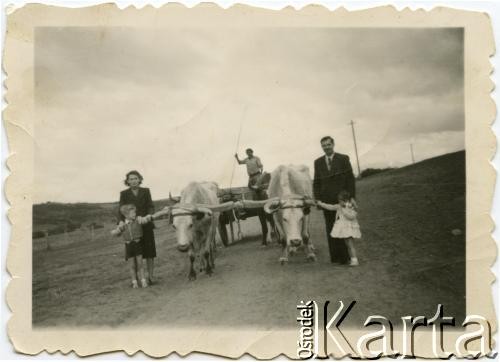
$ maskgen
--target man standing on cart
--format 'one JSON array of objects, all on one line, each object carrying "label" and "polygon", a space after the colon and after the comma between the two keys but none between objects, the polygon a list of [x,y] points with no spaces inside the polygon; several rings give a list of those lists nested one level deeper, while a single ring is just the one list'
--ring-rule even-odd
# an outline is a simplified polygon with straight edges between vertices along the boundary
[{"label": "man standing on cart", "polygon": [[234,155],[239,165],[245,164],[247,168],[247,172],[249,176],[248,187],[253,190],[257,190],[256,185],[263,171],[263,166],[261,161],[259,157],[253,155],[253,151],[250,147],[246,150],[247,158],[240,160],[237,153]]}]

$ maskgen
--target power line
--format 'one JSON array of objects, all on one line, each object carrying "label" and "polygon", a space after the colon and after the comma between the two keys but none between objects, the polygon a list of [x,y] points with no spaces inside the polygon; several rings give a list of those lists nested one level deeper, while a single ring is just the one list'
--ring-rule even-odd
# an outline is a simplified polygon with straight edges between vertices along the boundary
[{"label": "power line", "polygon": [[359,177],[361,177],[360,165],[359,160],[357,146],[356,138],[355,134],[354,123],[352,119],[350,122],[350,123],[352,130],[353,139],[354,143],[355,152],[357,164],[358,174]]}]

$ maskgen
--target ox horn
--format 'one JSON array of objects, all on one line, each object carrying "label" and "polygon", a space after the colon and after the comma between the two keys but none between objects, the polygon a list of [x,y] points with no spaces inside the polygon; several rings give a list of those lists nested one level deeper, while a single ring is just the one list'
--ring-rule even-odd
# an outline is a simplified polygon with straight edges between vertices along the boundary
[{"label": "ox horn", "polygon": [[271,214],[275,212],[279,209],[281,202],[282,201],[278,198],[274,198],[267,200],[267,201],[264,206],[264,211],[269,214]]},{"label": "ox horn", "polygon": [[155,219],[161,216],[170,214],[171,210],[172,209],[168,206],[157,212],[152,215],[152,218]]},{"label": "ox horn", "polygon": [[175,205],[170,206],[170,210],[172,211],[176,210],[180,210],[189,212],[193,212],[197,211],[194,205],[192,205],[176,203]]},{"label": "ox horn", "polygon": [[235,203],[231,201],[225,203],[214,205],[204,205],[204,207],[212,211],[213,212],[222,212],[231,210],[235,208]]},{"label": "ox horn", "polygon": [[170,191],[169,194],[169,200],[175,203],[178,203],[180,201],[180,197],[174,197],[176,198],[172,197],[172,195]]},{"label": "ox horn", "polygon": [[238,202],[240,203],[242,208],[248,209],[263,208],[268,201],[269,200],[242,200]]},{"label": "ox horn", "polygon": [[171,210],[179,210],[194,214],[195,213],[201,213],[212,214],[212,211],[209,209],[204,205],[183,204],[177,204],[170,207]]},{"label": "ox horn", "polygon": [[211,213],[217,213],[226,211],[231,210],[235,208],[235,203],[231,201],[228,202],[220,204],[185,204],[187,205],[179,204],[175,205],[179,208],[187,210],[194,212],[202,212],[201,209],[204,212],[207,212],[207,210]]},{"label": "ox horn", "polygon": [[315,206],[317,205],[316,201],[308,197],[305,197],[304,200],[304,204],[307,206]]},{"label": "ox horn", "polygon": [[235,207],[235,203],[231,201],[232,202],[228,202],[221,204],[177,204],[169,208],[173,210],[178,209],[187,211],[193,213],[202,213],[206,214],[211,215],[215,213],[231,210]]},{"label": "ox horn", "polygon": [[195,212],[197,212],[209,215],[210,216],[212,216],[213,213],[211,209],[207,207],[199,206],[200,207],[195,207]]}]

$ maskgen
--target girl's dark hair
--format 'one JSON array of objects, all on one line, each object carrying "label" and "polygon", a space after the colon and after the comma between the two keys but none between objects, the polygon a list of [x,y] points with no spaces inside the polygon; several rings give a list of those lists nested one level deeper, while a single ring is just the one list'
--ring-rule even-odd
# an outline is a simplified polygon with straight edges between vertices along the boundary
[{"label": "girl's dark hair", "polygon": [[338,194],[338,199],[342,201],[349,201],[350,197],[350,193],[347,191],[344,190],[342,191]]},{"label": "girl's dark hair", "polygon": [[142,184],[143,178],[143,177],[138,171],[134,170],[127,172],[124,182],[124,184],[127,186],[131,186],[128,184],[128,180],[129,176],[134,175],[138,177],[139,179],[139,185]]}]

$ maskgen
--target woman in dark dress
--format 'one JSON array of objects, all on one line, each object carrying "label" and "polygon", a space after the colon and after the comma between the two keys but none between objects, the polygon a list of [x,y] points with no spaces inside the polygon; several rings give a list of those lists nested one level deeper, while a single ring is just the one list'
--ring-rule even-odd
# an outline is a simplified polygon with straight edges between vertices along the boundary
[{"label": "woman in dark dress", "polygon": [[[119,208],[125,204],[132,204],[136,206],[138,223],[145,222],[141,227],[143,228],[142,247],[143,252],[142,256],[146,261],[149,281],[149,285],[154,283],[154,259],[156,256],[156,251],[154,233],[154,223],[151,221],[147,223],[142,218],[148,215],[152,215],[154,212],[154,208],[149,188],[139,187],[143,180],[142,175],[137,171],[134,170],[127,173],[124,182],[129,188],[120,192]],[[119,213],[119,220],[124,220],[123,214]]]}]

